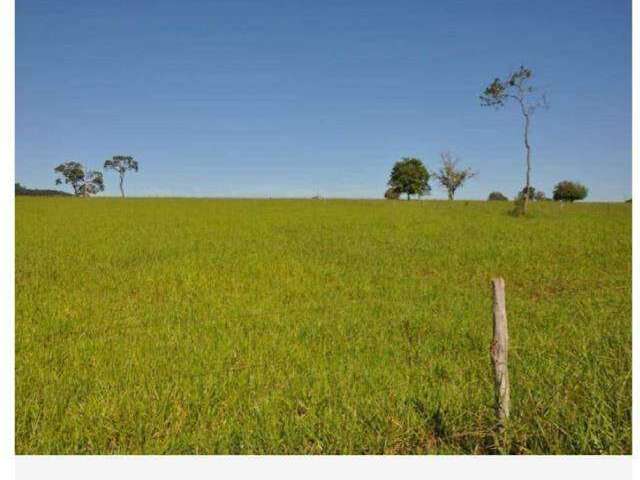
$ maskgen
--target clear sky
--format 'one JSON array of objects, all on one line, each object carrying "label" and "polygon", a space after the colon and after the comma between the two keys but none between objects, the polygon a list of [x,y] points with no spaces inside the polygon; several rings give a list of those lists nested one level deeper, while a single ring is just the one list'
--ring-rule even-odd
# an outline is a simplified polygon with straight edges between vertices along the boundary
[{"label": "clear sky", "polygon": [[[550,109],[537,112],[532,125],[532,185],[550,194],[556,181],[575,178],[590,187],[590,200],[622,200],[631,196],[631,9],[629,0],[496,1],[314,0],[180,0],[16,0],[16,180],[31,187],[52,188],[55,177],[52,170],[60,161],[75,160],[97,169],[113,154],[132,154],[140,163],[140,173],[127,176],[126,187],[130,195],[221,196],[273,196],[382,197],[392,163],[404,156],[418,156],[433,170],[442,150],[451,150],[480,174],[460,192],[459,198],[484,198],[495,189],[511,196],[525,183],[521,117],[514,106],[501,111],[479,107],[478,95],[491,80],[523,64],[533,69],[536,83],[548,91]],[[107,195],[118,194],[116,176],[107,172]],[[444,191],[432,182],[432,198],[445,198]]]}]

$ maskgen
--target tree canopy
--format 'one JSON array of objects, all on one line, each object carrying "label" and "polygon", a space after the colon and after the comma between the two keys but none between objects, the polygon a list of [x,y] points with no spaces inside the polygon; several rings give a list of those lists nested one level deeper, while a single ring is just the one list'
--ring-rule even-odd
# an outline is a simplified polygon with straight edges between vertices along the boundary
[{"label": "tree canopy", "polygon": [[560,181],[554,188],[553,195],[553,199],[557,201],[567,201],[572,202],[578,200],[582,200],[588,196],[588,189],[583,185],[577,182],[567,181]]},{"label": "tree canopy", "polygon": [[420,159],[409,157],[404,157],[393,166],[388,183],[389,187],[395,190],[400,194],[403,193],[407,195],[408,200],[412,194],[420,196],[429,194],[431,189],[429,185],[430,174]]},{"label": "tree canopy", "polygon": [[54,172],[60,176],[56,180],[56,185],[60,185],[63,183],[71,185],[75,195],[78,195],[79,186],[84,177],[84,167],[79,162],[69,161],[60,164],[54,168]]},{"label": "tree canopy", "polygon": [[124,156],[120,155],[118,156],[113,156],[112,159],[105,160],[103,168],[108,169],[116,171],[119,175],[119,187],[121,192],[121,196],[124,198],[125,195],[124,190],[124,179],[125,173],[129,170],[137,172],[139,167],[138,166],[138,162],[131,156]]},{"label": "tree canopy", "polygon": [[71,185],[76,196],[86,196],[94,195],[104,190],[104,180],[102,172],[98,171],[85,171],[84,166],[78,162],[70,161],[58,165],[53,171],[58,174],[55,184],[59,185],[63,183]]}]

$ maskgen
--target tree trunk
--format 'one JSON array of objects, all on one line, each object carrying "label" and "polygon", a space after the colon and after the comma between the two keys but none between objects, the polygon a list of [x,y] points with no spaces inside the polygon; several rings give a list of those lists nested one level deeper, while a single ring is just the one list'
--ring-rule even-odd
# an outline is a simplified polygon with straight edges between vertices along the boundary
[{"label": "tree trunk", "polygon": [[121,197],[124,198],[125,198],[124,190],[123,186],[124,176],[123,174],[120,174],[120,179],[119,186],[121,193]]},{"label": "tree trunk", "polygon": [[449,190],[448,193],[448,198],[449,200],[453,200],[454,196],[454,195],[453,191]]},{"label": "tree trunk", "polygon": [[530,118],[528,113],[525,113],[524,143],[526,150],[526,180],[524,200],[523,207],[523,212],[526,213],[529,199],[530,185],[530,174],[531,170],[530,159],[531,148],[529,144],[528,138],[528,134],[530,122]]},{"label": "tree trunk", "polygon": [[410,200],[410,195],[407,191],[407,200]]}]

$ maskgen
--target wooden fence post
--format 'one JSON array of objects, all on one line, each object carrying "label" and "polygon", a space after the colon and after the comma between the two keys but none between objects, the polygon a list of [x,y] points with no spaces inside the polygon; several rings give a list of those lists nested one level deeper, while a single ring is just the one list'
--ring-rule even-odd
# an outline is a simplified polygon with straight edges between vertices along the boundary
[{"label": "wooden fence post", "polygon": [[509,416],[510,404],[510,392],[508,370],[508,335],[505,296],[505,283],[503,278],[498,277],[492,280],[493,292],[493,339],[490,350],[494,373],[495,391],[496,413],[498,420],[498,425],[501,430],[504,426]]}]

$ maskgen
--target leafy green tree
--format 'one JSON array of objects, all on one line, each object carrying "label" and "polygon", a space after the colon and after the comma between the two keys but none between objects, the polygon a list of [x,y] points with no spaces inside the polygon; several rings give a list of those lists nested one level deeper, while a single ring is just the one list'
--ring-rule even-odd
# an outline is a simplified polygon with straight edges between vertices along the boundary
[{"label": "leafy green tree", "polygon": [[96,194],[104,190],[104,180],[102,172],[98,171],[85,171],[83,165],[77,162],[69,161],[56,166],[53,171],[59,175],[55,182],[56,185],[60,185],[63,183],[71,185],[76,196],[81,196],[85,197]]},{"label": "leafy green tree", "polygon": [[403,157],[401,161],[396,162],[392,169],[388,183],[389,187],[407,195],[408,200],[412,194],[420,196],[429,194],[431,190],[429,184],[430,174],[420,159],[408,157]]},{"label": "leafy green tree", "polygon": [[60,185],[63,183],[71,185],[75,195],[78,195],[79,186],[84,176],[84,168],[80,163],[72,161],[63,163],[54,168],[54,172],[59,175],[55,182],[56,185]]},{"label": "leafy green tree", "polygon": [[442,165],[438,172],[434,175],[441,185],[441,186],[447,190],[448,198],[449,200],[453,200],[456,190],[462,187],[465,182],[476,175],[477,173],[468,168],[464,169],[457,169],[457,165],[459,160],[455,155],[450,152],[443,152],[441,155]]},{"label": "leafy green tree", "polygon": [[489,202],[490,201],[507,201],[508,199],[505,195],[500,192],[491,192],[488,197]]},{"label": "leafy green tree", "polygon": [[125,173],[130,170],[138,172],[138,162],[131,156],[113,156],[112,159],[106,160],[104,163],[104,169],[110,169],[116,171],[119,175],[119,186],[121,193],[122,198],[126,197],[125,196],[124,189],[124,181]]},{"label": "leafy green tree", "polygon": [[[530,187],[531,165],[531,147],[529,141],[529,130],[532,116],[539,107],[548,105],[544,92],[540,93],[533,87],[529,83],[533,75],[532,70],[522,66],[517,70],[511,73],[503,79],[496,78],[484,91],[480,96],[481,106],[491,106],[499,109],[503,107],[510,101],[516,102],[524,119],[524,144],[526,152],[526,172],[525,191]],[[527,205],[530,198],[525,195],[522,199],[522,213],[526,213]]]},{"label": "leafy green tree", "polygon": [[577,182],[567,181],[561,181],[554,187],[553,196],[553,200],[560,201],[567,201],[572,202],[578,200],[582,200],[588,196],[588,189],[583,185]]}]

